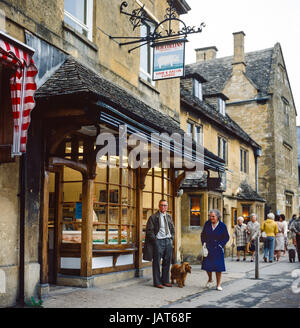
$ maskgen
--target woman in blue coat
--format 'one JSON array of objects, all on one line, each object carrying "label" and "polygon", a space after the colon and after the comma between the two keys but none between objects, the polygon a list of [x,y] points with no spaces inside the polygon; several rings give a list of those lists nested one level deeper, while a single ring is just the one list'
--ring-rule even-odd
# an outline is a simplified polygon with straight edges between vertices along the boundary
[{"label": "woman in blue coat", "polygon": [[226,271],[225,267],[224,254],[224,248],[226,244],[229,240],[229,236],[227,228],[225,224],[220,221],[221,215],[218,210],[214,209],[209,211],[209,220],[205,224],[203,230],[201,234],[201,240],[202,244],[206,243],[206,247],[208,251],[208,255],[204,259],[202,265],[202,269],[206,271],[209,279],[207,285],[209,289],[212,285],[212,272],[216,272],[216,276],[217,284],[216,289],[221,291],[221,278],[222,272]]}]

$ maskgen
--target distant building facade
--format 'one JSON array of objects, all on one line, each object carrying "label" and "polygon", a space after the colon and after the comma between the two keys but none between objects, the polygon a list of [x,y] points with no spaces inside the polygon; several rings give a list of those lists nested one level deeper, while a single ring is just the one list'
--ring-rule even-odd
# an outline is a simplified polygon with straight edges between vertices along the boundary
[{"label": "distant building facade", "polygon": [[297,155],[296,109],[281,47],[278,42],[273,48],[248,53],[244,52],[244,32],[238,32],[234,34],[234,57],[216,58],[217,47],[209,47],[196,49],[198,62],[190,65],[191,69],[200,73],[209,82],[205,85],[211,92],[222,93],[230,99],[226,101],[226,109],[231,118],[254,140],[262,147],[262,153],[259,162],[257,176],[258,187],[257,191],[266,201],[265,214],[271,211],[275,213],[284,213],[289,220],[293,213],[298,213],[298,178]]}]

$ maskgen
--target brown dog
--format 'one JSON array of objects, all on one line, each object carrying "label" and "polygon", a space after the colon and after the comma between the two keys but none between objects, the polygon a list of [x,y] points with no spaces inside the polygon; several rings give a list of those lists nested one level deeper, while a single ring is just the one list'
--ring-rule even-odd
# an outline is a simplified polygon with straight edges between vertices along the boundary
[{"label": "brown dog", "polygon": [[174,284],[174,281],[175,279],[177,284],[178,282],[178,287],[183,288],[181,287],[185,286],[185,282],[187,274],[187,273],[191,273],[191,269],[192,269],[188,262],[185,262],[180,265],[178,264],[174,264],[171,269],[171,283]]}]

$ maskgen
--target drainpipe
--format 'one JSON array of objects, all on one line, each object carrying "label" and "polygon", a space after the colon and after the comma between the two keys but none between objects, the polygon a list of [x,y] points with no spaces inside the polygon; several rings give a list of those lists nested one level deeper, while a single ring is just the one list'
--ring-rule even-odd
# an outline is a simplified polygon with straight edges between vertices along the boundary
[{"label": "drainpipe", "polygon": [[26,155],[23,153],[20,158],[20,175],[19,179],[20,189],[19,195],[20,199],[20,252],[19,275],[19,293],[18,302],[20,306],[24,306],[25,302],[25,294],[24,290],[25,280],[25,190],[26,168]]},{"label": "drainpipe", "polygon": [[256,148],[254,152],[255,160],[255,190],[258,194],[258,157],[261,157],[262,153],[262,150],[257,148]]}]

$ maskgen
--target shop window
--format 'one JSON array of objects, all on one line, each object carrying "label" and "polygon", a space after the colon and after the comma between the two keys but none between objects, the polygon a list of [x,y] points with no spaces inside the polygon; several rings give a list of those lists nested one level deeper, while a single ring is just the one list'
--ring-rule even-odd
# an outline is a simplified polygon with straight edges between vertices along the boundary
[{"label": "shop window", "polygon": [[196,196],[198,197],[190,197],[190,226],[200,226],[201,216],[201,196]]},{"label": "shop window", "polygon": [[222,158],[225,162],[226,165],[227,163],[227,140],[224,138],[220,136],[218,136],[218,157]]},{"label": "shop window", "polygon": [[87,37],[91,41],[93,32],[92,30],[93,26],[93,0],[64,0],[64,21],[75,29],[80,33]]},{"label": "shop window", "polygon": [[242,215],[245,221],[244,222],[245,224],[249,221],[250,217],[251,209],[251,205],[246,204],[242,204]]},{"label": "shop window", "polygon": [[240,150],[240,171],[246,173],[248,173],[248,151],[242,148]]},{"label": "shop window", "polygon": [[202,84],[197,79],[193,79],[193,95],[197,98],[202,101],[203,99]]},{"label": "shop window", "polygon": [[[153,64],[152,60],[153,54],[153,49],[150,44],[150,43],[147,44],[140,47],[140,77],[144,80],[150,83],[154,86],[156,82],[152,80],[152,70]],[[149,22],[145,23],[145,22],[140,26],[140,31],[141,37],[145,37],[154,31],[154,25]]]},{"label": "shop window", "polygon": [[93,244],[133,244],[136,240],[136,176],[135,171],[130,168],[119,168],[118,157],[116,168],[111,167],[101,168],[97,167],[96,173],[95,188],[93,235]]},{"label": "shop window", "polygon": [[15,160],[11,156],[11,149],[13,142],[13,116],[11,104],[10,83],[9,79],[11,75],[11,70],[6,66],[0,64],[0,98],[1,102],[0,111],[0,163],[11,162]]},{"label": "shop window", "polygon": [[154,168],[149,170],[145,182],[145,187],[143,191],[143,233],[142,240],[145,241],[145,231],[147,222],[149,217],[153,214],[158,211],[158,207],[160,199],[165,199],[168,203],[168,212],[174,220],[174,207],[174,198],[172,178],[173,172],[171,169]]}]

